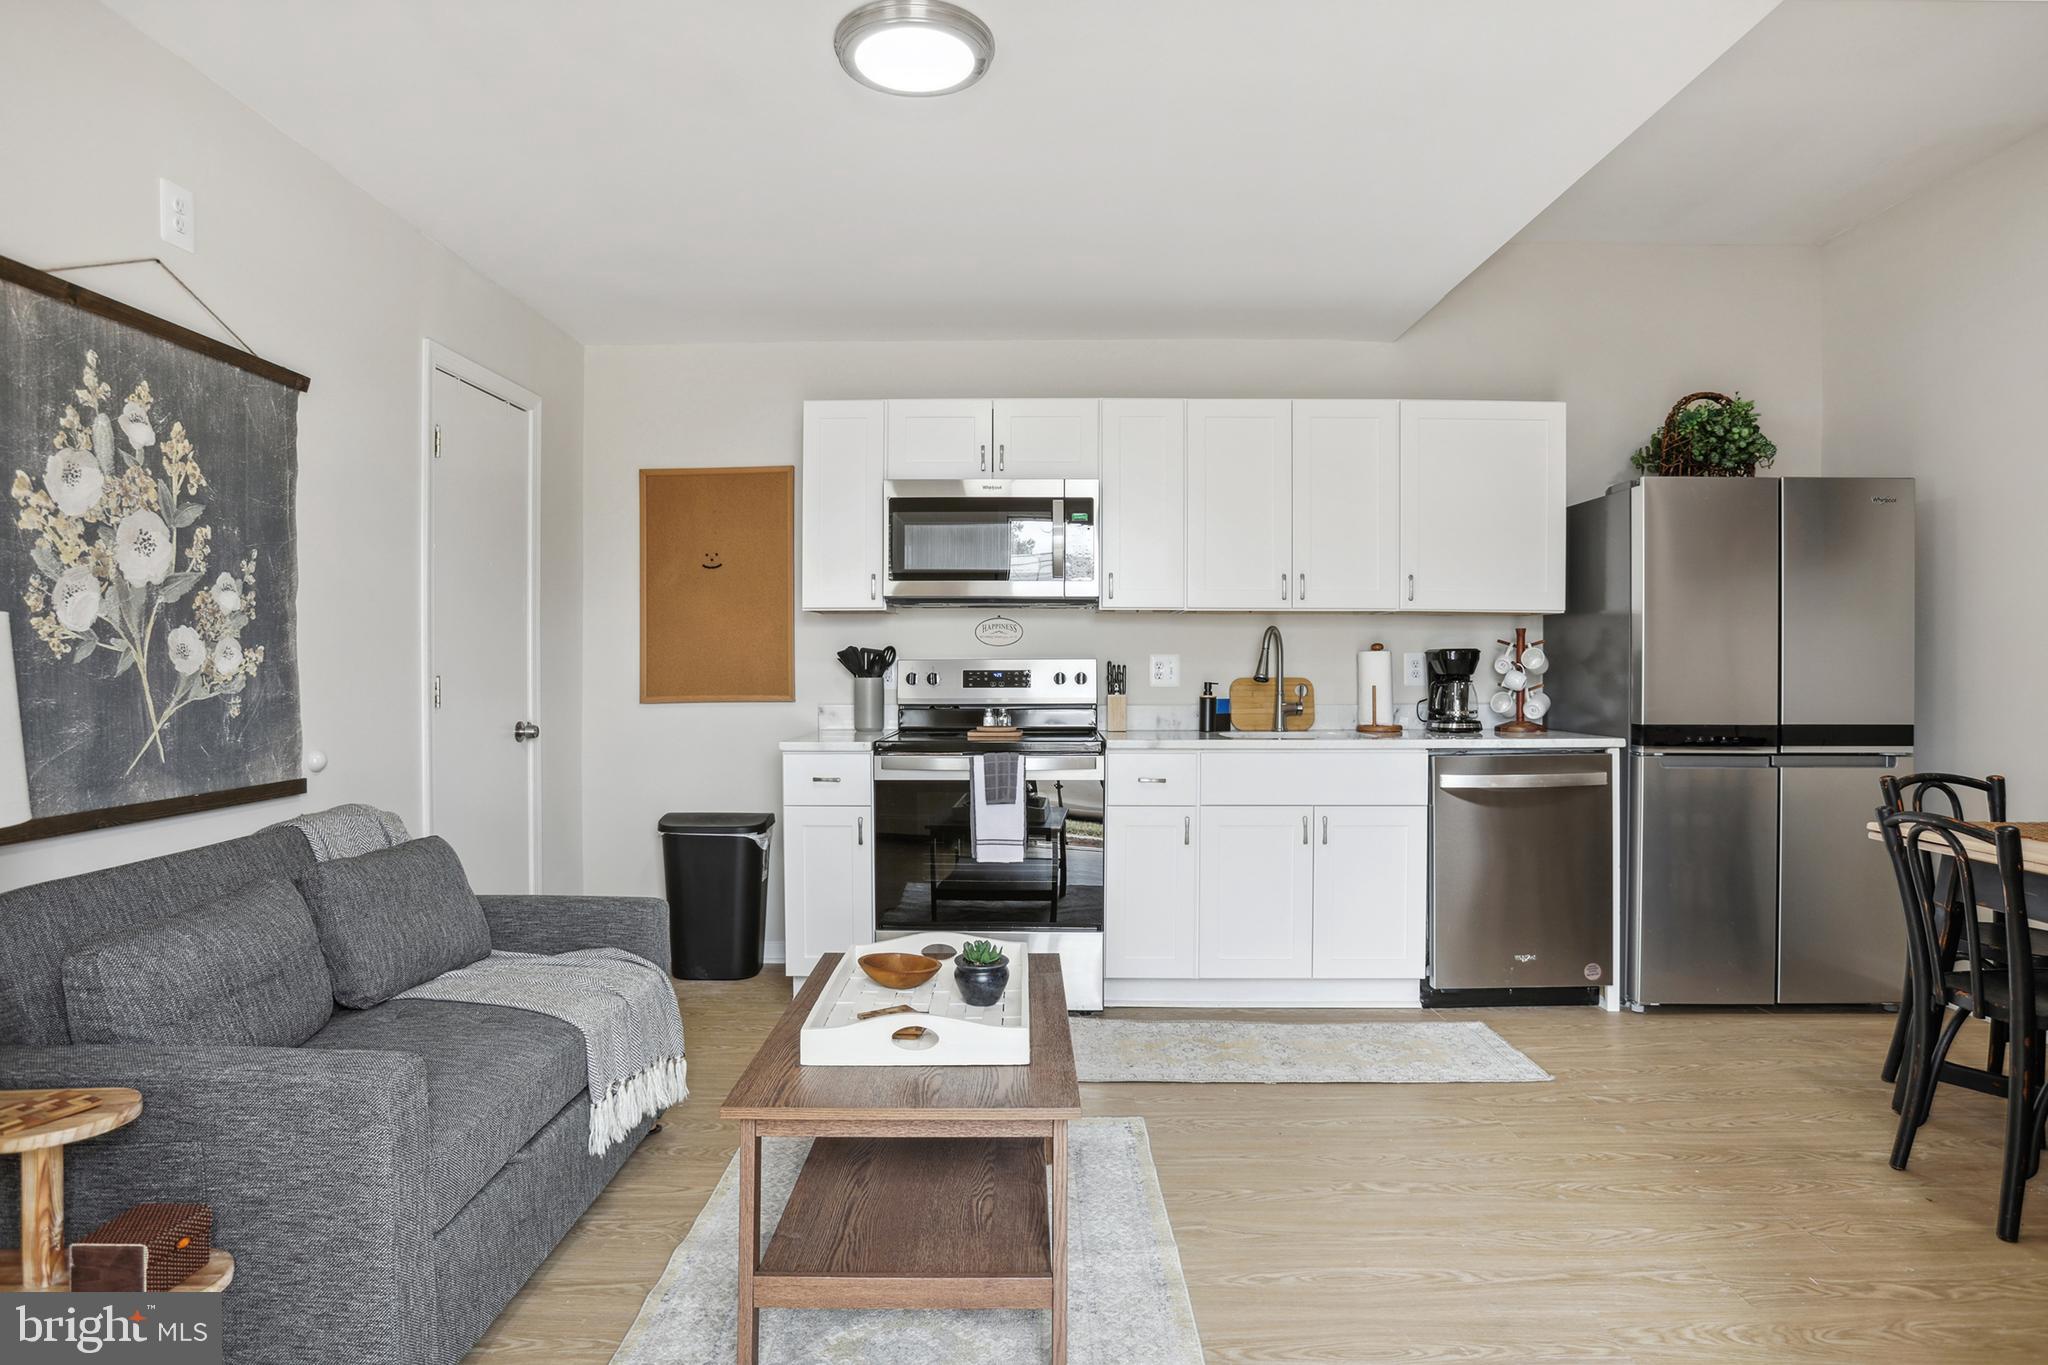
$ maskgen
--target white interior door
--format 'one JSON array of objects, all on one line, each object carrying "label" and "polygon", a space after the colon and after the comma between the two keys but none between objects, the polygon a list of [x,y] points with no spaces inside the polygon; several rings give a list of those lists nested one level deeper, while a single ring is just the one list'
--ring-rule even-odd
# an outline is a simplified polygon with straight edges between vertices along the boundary
[{"label": "white interior door", "polygon": [[515,726],[537,723],[534,677],[535,634],[532,568],[533,412],[435,366],[430,372],[428,588],[429,828],[452,844],[479,893],[517,893],[538,890],[538,801],[535,741],[518,739]]}]

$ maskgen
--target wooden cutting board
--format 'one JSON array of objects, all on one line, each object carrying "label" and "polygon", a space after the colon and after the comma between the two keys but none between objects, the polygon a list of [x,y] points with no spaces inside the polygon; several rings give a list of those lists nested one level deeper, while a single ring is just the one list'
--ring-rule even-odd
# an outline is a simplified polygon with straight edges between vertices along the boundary
[{"label": "wooden cutting board", "polygon": [[[1273,731],[1274,686],[1272,682],[1261,683],[1249,677],[1240,677],[1231,683],[1228,691],[1233,725],[1236,730]],[[1306,687],[1303,714],[1286,716],[1285,729],[1291,731],[1312,729],[1315,717],[1315,693],[1313,683],[1305,678],[1290,676],[1285,679],[1288,701],[1294,700],[1297,687]]]}]

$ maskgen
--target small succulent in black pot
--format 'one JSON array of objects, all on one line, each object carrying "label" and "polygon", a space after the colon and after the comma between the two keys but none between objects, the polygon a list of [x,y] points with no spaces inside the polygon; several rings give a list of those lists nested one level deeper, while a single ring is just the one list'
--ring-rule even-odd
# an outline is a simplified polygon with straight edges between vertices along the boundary
[{"label": "small succulent in black pot", "polygon": [[1009,961],[993,941],[975,940],[964,944],[956,958],[955,975],[961,999],[970,1006],[992,1006],[1002,998],[1009,980]]}]

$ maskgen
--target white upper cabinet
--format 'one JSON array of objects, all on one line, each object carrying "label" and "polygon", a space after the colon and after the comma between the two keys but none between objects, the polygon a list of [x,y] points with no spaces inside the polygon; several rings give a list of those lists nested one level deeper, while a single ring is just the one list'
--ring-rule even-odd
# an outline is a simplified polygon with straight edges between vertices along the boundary
[{"label": "white upper cabinet", "polygon": [[1186,404],[1179,400],[1112,400],[1102,401],[1102,535],[1105,572],[1099,606],[1105,610],[1178,610],[1186,606]]},{"label": "white upper cabinet", "polygon": [[889,400],[887,477],[897,480],[964,480],[995,475],[994,402],[987,399],[945,399],[937,400]]},{"label": "white upper cabinet", "polygon": [[1400,402],[1388,400],[1295,401],[1292,416],[1292,560],[1295,579],[1292,606],[1297,610],[1391,610],[1400,606]]},{"label": "white upper cabinet", "polygon": [[1402,608],[1421,611],[1486,611],[1534,614],[1565,609],[1565,518],[1566,428],[1564,403],[1408,401],[1401,403],[1400,459]]},{"label": "white upper cabinet", "polygon": [[802,609],[808,611],[881,611],[883,559],[882,486],[887,455],[886,406],[883,401],[823,401],[804,404],[801,482],[802,528]]},{"label": "white upper cabinet", "polygon": [[999,477],[1017,479],[1089,479],[1097,477],[1100,465],[1099,399],[997,399],[993,405],[993,472]]},{"label": "white upper cabinet", "polygon": [[1287,400],[1190,400],[1187,404],[1187,607],[1198,610],[1284,610],[1293,601],[1291,403]]}]

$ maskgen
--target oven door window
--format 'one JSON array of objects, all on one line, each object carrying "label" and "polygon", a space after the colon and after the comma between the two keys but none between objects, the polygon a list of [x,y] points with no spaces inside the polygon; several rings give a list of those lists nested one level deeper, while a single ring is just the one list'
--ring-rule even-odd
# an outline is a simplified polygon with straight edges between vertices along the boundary
[{"label": "oven door window", "polygon": [[1056,772],[1027,776],[1026,855],[1022,863],[978,863],[974,857],[969,811],[969,786],[965,773],[906,773],[879,771],[875,787],[876,926],[880,931],[932,927],[958,932],[1022,928],[1101,930],[1103,899],[1104,788],[1099,780],[1066,781]]}]

